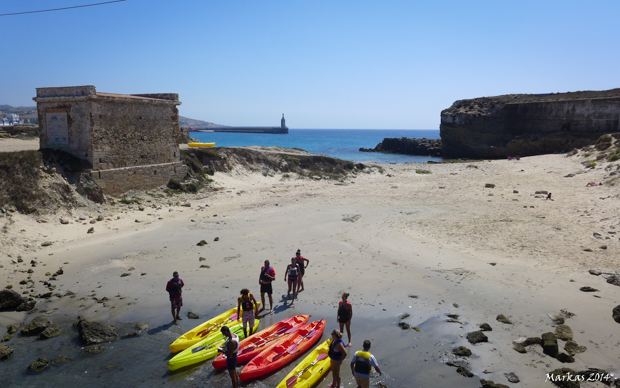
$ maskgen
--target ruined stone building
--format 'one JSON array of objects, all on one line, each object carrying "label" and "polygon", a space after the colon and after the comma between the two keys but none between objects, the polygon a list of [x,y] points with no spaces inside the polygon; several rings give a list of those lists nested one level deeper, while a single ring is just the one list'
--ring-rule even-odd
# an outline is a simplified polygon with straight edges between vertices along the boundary
[{"label": "ruined stone building", "polygon": [[62,150],[88,162],[92,167],[91,175],[105,194],[118,195],[132,189],[146,190],[167,184],[171,178],[180,179],[186,174],[186,167],[180,162],[178,110],[177,106],[181,104],[177,94],[145,94],[123,95],[97,92],[94,86],[36,88],[38,96],[32,99],[37,102],[38,117],[40,128],[40,148]]}]

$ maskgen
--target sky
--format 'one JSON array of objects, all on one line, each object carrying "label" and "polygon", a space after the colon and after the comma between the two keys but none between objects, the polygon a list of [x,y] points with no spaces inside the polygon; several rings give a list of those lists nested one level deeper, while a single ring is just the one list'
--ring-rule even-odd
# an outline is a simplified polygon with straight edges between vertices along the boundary
[{"label": "sky", "polygon": [[[128,0],[116,3],[61,11],[0,17],[3,57],[0,61],[0,104],[33,106],[37,87],[93,85],[101,92],[129,94],[150,93],[179,93],[180,115],[224,125],[243,126],[277,126],[283,112],[290,128],[340,129],[439,129],[441,111],[457,100],[505,94],[605,90],[620,87],[620,34],[618,30],[620,2],[615,0],[553,1],[534,0],[452,1],[329,0],[297,1]],[[93,4],[106,0],[0,0],[0,14]]]}]

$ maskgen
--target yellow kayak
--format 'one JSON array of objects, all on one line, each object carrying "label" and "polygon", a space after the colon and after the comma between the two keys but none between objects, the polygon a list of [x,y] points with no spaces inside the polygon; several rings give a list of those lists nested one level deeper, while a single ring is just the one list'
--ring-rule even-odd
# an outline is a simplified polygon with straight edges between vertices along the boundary
[{"label": "yellow kayak", "polygon": [[[169,346],[172,353],[176,353],[186,349],[204,339],[214,331],[219,332],[221,326],[228,324],[233,324],[237,317],[236,317],[237,308],[235,307],[209,320],[187,332],[178,338]],[[260,300],[257,304],[257,309],[259,309],[261,303]],[[235,316],[231,319],[234,314]]]},{"label": "yellow kayak", "polygon": [[327,355],[331,339],[329,339],[317,347],[292,370],[279,384],[276,388],[310,388],[314,386],[321,377],[330,371],[331,363],[330,359]]},{"label": "yellow kayak", "polygon": [[[172,371],[207,360],[214,357],[219,354],[218,347],[223,345],[226,339],[222,333],[218,330],[201,341],[190,347],[173,357],[168,363],[168,367]],[[232,324],[227,325],[230,329],[231,333],[238,335],[240,340],[245,338],[242,322],[236,321]],[[259,325],[260,319],[255,319],[255,324],[252,331],[256,331]]]},{"label": "yellow kayak", "polygon": [[214,147],[215,145],[215,143],[198,143],[194,142],[192,143],[188,143],[188,146],[191,147]]}]

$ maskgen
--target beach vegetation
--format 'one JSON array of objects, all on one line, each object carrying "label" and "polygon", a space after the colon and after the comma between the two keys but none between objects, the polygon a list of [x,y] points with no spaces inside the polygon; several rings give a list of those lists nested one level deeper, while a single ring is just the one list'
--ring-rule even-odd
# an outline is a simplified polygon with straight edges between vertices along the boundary
[{"label": "beach vegetation", "polygon": [[347,170],[353,170],[355,167],[355,163],[351,161],[348,161],[345,166]]},{"label": "beach vegetation", "polygon": [[470,164],[465,167],[469,168],[477,169],[480,168],[476,165]]},{"label": "beach vegetation", "polygon": [[597,164],[595,159],[591,161],[587,161],[583,163],[586,168],[595,168]]},{"label": "beach vegetation", "polygon": [[[183,192],[188,193],[197,193],[207,185],[213,182],[213,180],[209,178],[207,172],[198,156],[199,155],[191,150],[182,150],[180,156],[182,161],[188,168],[188,173],[182,180],[176,179],[170,179],[167,186],[169,190],[165,191],[168,195],[172,195]],[[200,152],[214,158],[219,158],[219,155],[206,148],[205,150],[200,150]]]},{"label": "beach vegetation", "polygon": [[431,174],[431,171],[429,170],[420,169],[416,169],[416,174]]},{"label": "beach vegetation", "polygon": [[608,162],[612,162],[616,161],[620,159],[620,155],[617,153],[615,153],[615,154],[608,158],[607,160]]},{"label": "beach vegetation", "polygon": [[582,156],[585,157],[586,157],[586,158],[590,156],[592,154],[588,153],[586,153]]},{"label": "beach vegetation", "polygon": [[291,149],[305,152],[308,152],[305,150],[300,148],[294,147]]},{"label": "beach vegetation", "polygon": [[287,173],[284,173],[281,178],[281,180],[287,180],[291,178],[291,175]]},{"label": "beach vegetation", "polygon": [[124,197],[119,200],[119,202],[123,204],[130,205],[135,203],[135,200],[131,199],[129,199]]},{"label": "beach vegetation", "polygon": [[10,285],[10,284],[5,287],[8,289],[12,289],[13,287],[13,285]]}]

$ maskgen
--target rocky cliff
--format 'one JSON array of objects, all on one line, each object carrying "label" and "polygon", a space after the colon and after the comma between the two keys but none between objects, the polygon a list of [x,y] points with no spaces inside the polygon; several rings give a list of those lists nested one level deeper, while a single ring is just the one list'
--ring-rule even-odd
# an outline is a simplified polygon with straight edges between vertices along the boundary
[{"label": "rocky cliff", "polygon": [[442,157],[487,158],[501,158],[509,156],[525,156],[567,151],[593,144],[602,134],[620,132],[620,88],[604,91],[595,91],[543,94],[524,94],[487,97],[456,101],[451,107],[441,112],[440,134],[442,141]]},{"label": "rocky cliff", "polygon": [[401,137],[403,138],[386,138],[373,149],[369,148],[360,148],[359,152],[375,152],[399,154],[410,155],[425,156],[440,157],[441,155],[442,144],[440,139],[428,139],[424,138],[420,139]]}]

